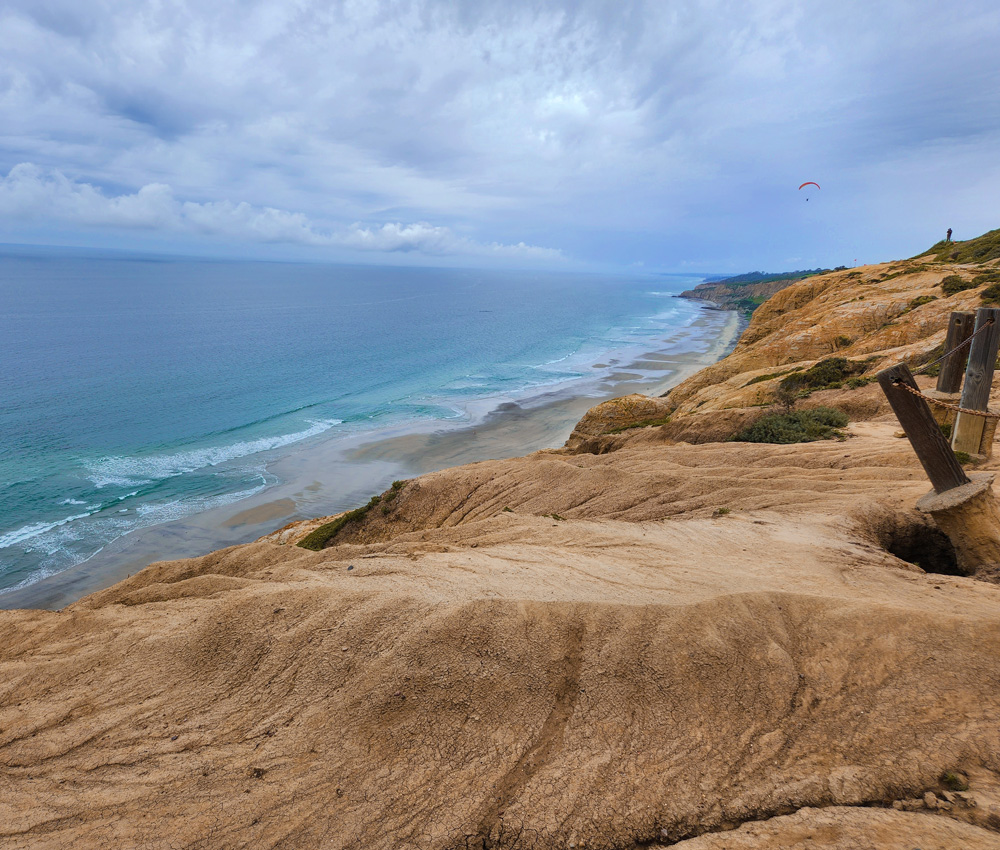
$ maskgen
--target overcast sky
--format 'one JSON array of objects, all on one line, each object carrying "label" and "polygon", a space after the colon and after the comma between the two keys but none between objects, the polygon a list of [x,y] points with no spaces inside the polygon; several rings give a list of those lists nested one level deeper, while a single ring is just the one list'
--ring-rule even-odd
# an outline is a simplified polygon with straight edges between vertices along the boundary
[{"label": "overcast sky", "polygon": [[[1000,8],[996,0],[962,2],[806,0],[605,2],[360,0],[212,0],[5,0],[0,7],[0,242],[25,242],[340,261],[501,264],[687,271],[776,270],[878,261],[912,254],[942,238],[949,225],[960,239],[1000,226]],[[823,189],[796,189],[810,179]]]}]

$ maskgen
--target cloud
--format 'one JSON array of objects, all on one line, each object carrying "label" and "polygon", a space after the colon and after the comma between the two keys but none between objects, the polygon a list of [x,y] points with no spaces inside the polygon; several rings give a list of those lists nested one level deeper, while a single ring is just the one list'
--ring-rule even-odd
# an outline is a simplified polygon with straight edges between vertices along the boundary
[{"label": "cloud", "polygon": [[[903,180],[926,191],[889,197],[899,232],[923,233],[948,206],[990,176],[986,194],[1000,192],[991,163],[1000,139],[1000,52],[995,49],[1000,10],[994,0],[971,0],[947,16],[932,0],[887,0],[878,4],[832,0],[472,0],[357,0],[348,4],[316,0],[227,0],[137,4],[128,0],[68,0],[7,0],[0,7],[0,174],[27,160],[95,186],[141,189],[116,215],[186,222],[180,232],[241,233],[310,244],[336,233],[357,250],[431,253],[475,245],[486,257],[522,242],[558,245],[576,257],[659,266],[667,260],[713,255],[759,267],[767,250],[776,258],[819,250],[835,231],[849,243],[878,244],[886,222],[883,170],[908,162]],[[850,199],[819,224],[795,205],[794,187],[809,177]],[[959,151],[970,168],[942,186],[925,181],[943,150]],[[969,222],[995,223],[992,204],[961,208]],[[201,209],[177,212],[170,199],[197,199]]]},{"label": "cloud", "polygon": [[343,244],[366,250],[385,251],[403,251],[422,250],[434,253],[448,253],[456,241],[453,234],[447,227],[437,227],[424,222],[410,224],[388,223],[376,228],[362,226],[359,222],[354,224],[343,238]]},{"label": "cloud", "polygon": [[334,237],[338,243],[347,247],[376,251],[401,252],[418,251],[430,254],[461,254],[544,260],[562,260],[562,252],[556,249],[527,245],[523,242],[508,245],[497,243],[481,244],[468,239],[458,237],[448,228],[419,222],[414,224],[387,223],[379,227],[367,227],[355,222],[346,234]]},{"label": "cloud", "polygon": [[227,200],[203,202],[177,200],[170,186],[162,183],[147,184],[134,193],[109,196],[89,183],[73,181],[56,169],[43,169],[32,163],[19,163],[0,182],[0,215],[13,219],[51,220],[89,227],[136,228],[215,236],[247,241],[340,247],[369,252],[415,252],[438,256],[469,255],[558,260],[563,257],[558,250],[523,244],[480,243],[456,235],[450,228],[422,222],[407,224],[389,222],[376,227],[356,223],[347,228],[323,230],[303,214]]}]

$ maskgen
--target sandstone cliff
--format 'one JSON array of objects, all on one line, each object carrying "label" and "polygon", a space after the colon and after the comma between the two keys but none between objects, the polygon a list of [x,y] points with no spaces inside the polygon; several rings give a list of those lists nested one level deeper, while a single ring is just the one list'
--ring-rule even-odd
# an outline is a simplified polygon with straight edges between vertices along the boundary
[{"label": "sandstone cliff", "polygon": [[779,280],[735,285],[728,284],[724,282],[700,284],[693,289],[684,291],[679,297],[710,301],[725,309],[738,311],[746,315],[753,313],[758,307],[773,295],[797,281],[795,280]]},{"label": "sandstone cliff", "polygon": [[739,425],[762,412],[783,373],[836,354],[865,363],[861,378],[891,360],[925,358],[940,344],[948,311],[978,305],[986,284],[945,296],[941,279],[992,274],[995,264],[944,263],[933,257],[826,275],[791,285],[759,309],[735,352],[658,400],[632,398],[587,415],[567,448],[444,470],[404,483],[340,525],[317,552],[294,545],[335,518],[293,524],[255,543],[190,560],[159,563],[60,612],[0,611],[0,841],[5,847],[626,848],[998,848],[1000,839],[1000,586],[956,575],[948,540],[913,508],[928,482],[874,385],[820,389],[801,404],[837,403],[852,414],[847,439],[786,446],[724,442]]}]

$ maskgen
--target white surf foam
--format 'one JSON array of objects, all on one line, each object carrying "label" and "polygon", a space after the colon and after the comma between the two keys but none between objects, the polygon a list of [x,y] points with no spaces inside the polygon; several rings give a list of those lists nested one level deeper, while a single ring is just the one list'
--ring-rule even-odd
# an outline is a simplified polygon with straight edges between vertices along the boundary
[{"label": "white surf foam", "polygon": [[94,509],[84,513],[74,515],[52,522],[43,522],[33,523],[0,535],[0,549],[8,548],[46,533],[76,520],[91,516],[101,506],[94,506]]},{"label": "white surf foam", "polygon": [[320,434],[341,423],[338,419],[310,421],[310,427],[298,432],[237,442],[226,445],[183,451],[171,454],[140,457],[115,456],[105,457],[87,464],[89,472],[88,478],[98,488],[109,486],[139,486],[274,449],[283,447]]}]

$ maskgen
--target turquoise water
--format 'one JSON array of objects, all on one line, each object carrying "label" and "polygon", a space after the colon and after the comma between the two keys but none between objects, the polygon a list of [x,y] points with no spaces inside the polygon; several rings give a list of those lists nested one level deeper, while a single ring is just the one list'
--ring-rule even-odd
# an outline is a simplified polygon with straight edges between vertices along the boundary
[{"label": "turquoise water", "polygon": [[669,297],[700,278],[362,267],[85,256],[10,250],[0,258],[0,588],[10,588],[82,562],[125,533],[243,499],[276,482],[267,462],[312,440],[422,420],[445,420],[465,416],[470,403],[499,397],[516,398],[594,378],[594,363],[663,347],[666,337],[683,351],[686,329],[701,312],[697,305]]}]

